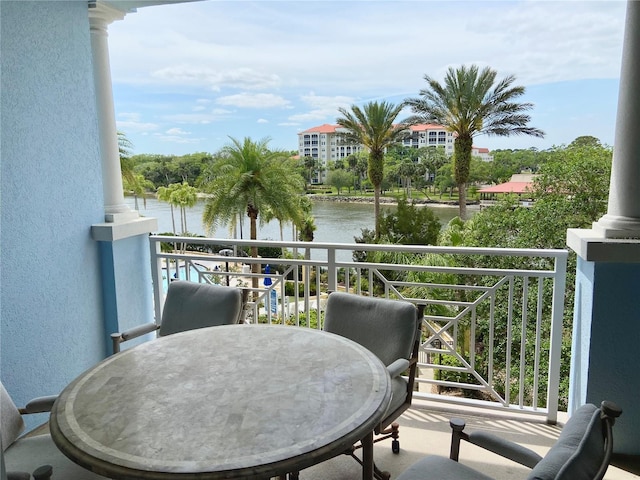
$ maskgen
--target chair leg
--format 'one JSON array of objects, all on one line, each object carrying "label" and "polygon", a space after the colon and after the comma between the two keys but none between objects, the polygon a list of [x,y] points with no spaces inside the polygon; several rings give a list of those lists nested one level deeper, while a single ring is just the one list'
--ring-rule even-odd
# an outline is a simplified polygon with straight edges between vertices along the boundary
[{"label": "chair leg", "polygon": [[399,437],[399,424],[395,422],[394,421],[391,425],[392,450],[393,454],[399,454],[400,450],[400,444],[398,439]]},{"label": "chair leg", "polygon": [[38,467],[33,473],[34,480],[50,480],[53,472],[52,466],[48,465],[45,465]]},{"label": "chair leg", "polygon": [[[390,473],[387,471],[380,470],[378,466],[376,465],[374,460],[373,465],[373,477],[377,480],[390,480]],[[359,458],[355,453],[356,450],[363,447],[360,445],[352,447],[343,453],[352,457],[360,466],[364,468],[364,463],[363,459]]]},{"label": "chair leg", "polygon": [[377,480],[389,480],[390,478],[390,473],[387,471],[383,471],[379,469],[375,463],[374,464],[374,475]]},{"label": "chair leg", "polygon": [[378,442],[391,438],[392,440],[392,452],[395,454],[399,454],[400,450],[399,435],[399,425],[397,422],[393,422],[389,427],[384,430],[380,431],[379,434],[384,436],[375,439],[374,442]]}]

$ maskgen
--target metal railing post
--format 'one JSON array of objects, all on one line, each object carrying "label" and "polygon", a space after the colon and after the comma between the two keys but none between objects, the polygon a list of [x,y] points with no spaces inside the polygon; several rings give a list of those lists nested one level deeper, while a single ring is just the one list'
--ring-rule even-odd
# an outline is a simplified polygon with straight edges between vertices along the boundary
[{"label": "metal railing post", "polygon": [[[336,251],[333,247],[327,250],[328,260],[327,259],[328,278],[328,291],[336,291],[337,287],[337,275],[338,275],[336,263]],[[318,299],[319,297],[319,291],[318,293]]]},{"label": "metal railing post", "polygon": [[556,257],[555,264],[553,282],[552,311],[550,341],[548,382],[547,395],[547,423],[552,424],[557,424],[557,419],[559,396],[560,370],[561,362],[563,318],[564,308],[567,260],[568,252],[564,252],[564,255]]},{"label": "metal railing post", "polygon": [[150,242],[150,252],[151,270],[153,289],[155,322],[159,323],[161,317],[163,296],[163,285],[162,270],[160,264],[161,260],[159,256],[161,252],[161,241],[155,240],[151,237]]}]

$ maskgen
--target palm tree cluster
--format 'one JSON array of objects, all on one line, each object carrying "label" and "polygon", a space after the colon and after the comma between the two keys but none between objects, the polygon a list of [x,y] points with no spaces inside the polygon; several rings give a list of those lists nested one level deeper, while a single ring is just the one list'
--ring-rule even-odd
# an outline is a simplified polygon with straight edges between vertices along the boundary
[{"label": "palm tree cluster", "polygon": [[[475,64],[469,67],[463,66],[456,69],[449,67],[443,85],[428,75],[424,77],[428,86],[420,91],[420,97],[406,99],[398,106],[383,102],[370,102],[361,108],[355,105],[348,112],[345,108],[339,110],[343,117],[337,119],[337,123],[348,130],[345,140],[364,145],[369,152],[369,179],[374,186],[376,225],[376,237],[379,237],[379,202],[380,188],[383,178],[382,160],[385,149],[396,143],[405,136],[410,125],[430,123],[442,125],[455,135],[454,146],[454,172],[459,194],[459,210],[461,218],[466,218],[466,187],[469,177],[473,137],[482,134],[502,136],[523,134],[541,137],[545,134],[539,129],[527,126],[531,117],[525,113],[534,106],[529,103],[518,103],[514,100],[523,95],[526,90],[521,86],[513,86],[516,77],[510,75],[496,82],[497,72],[486,66],[481,71]],[[393,123],[403,107],[409,107],[414,114],[397,125]]]},{"label": "palm tree cluster", "polygon": [[168,202],[171,207],[171,213],[173,233],[177,234],[175,223],[174,210],[174,206],[179,208],[181,222],[180,222],[182,233],[188,233],[186,209],[194,206],[197,201],[197,189],[186,182],[171,184],[167,187],[162,187],[158,188],[157,193],[158,199]]}]

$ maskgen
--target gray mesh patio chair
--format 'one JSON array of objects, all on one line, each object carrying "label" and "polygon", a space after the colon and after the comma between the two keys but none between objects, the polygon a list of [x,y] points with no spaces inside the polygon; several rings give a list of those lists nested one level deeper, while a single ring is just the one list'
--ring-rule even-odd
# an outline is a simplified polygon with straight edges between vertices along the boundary
[{"label": "gray mesh patio chair", "polygon": [[113,349],[113,353],[118,353],[122,342],[156,331],[159,337],[179,332],[206,327],[239,323],[243,317],[249,290],[232,287],[207,284],[176,280],[170,283],[164,305],[160,324],[152,322],[125,331],[111,334]]},{"label": "gray mesh patio chair", "polygon": [[20,437],[25,425],[21,415],[46,412],[50,411],[56,397],[39,397],[29,402],[24,408],[18,409],[1,382],[0,382],[0,441],[1,445],[0,466],[0,472],[2,480],[30,480],[32,475],[35,480],[45,480],[51,478],[55,480],[105,480],[105,478],[79,466],[67,458],[56,446],[48,433]]},{"label": "gray mesh patio chair", "polygon": [[429,456],[417,462],[402,473],[396,480],[492,480],[488,476],[458,462],[461,439],[467,441],[532,469],[526,479],[535,480],[602,480],[610,462],[613,446],[612,428],[616,418],[623,412],[613,402],[603,401],[600,408],[588,403],[576,410],[564,427],[558,439],[544,457],[527,448],[491,434],[483,432],[473,432],[468,434],[463,431],[465,424],[461,419],[451,419],[452,435],[450,457]]},{"label": "gray mesh patio chair", "polygon": [[324,324],[324,330],[350,339],[362,345],[378,356],[388,369],[392,384],[392,399],[386,415],[375,430],[376,442],[392,437],[392,449],[395,454],[399,452],[399,434],[398,425],[395,421],[411,404],[417,365],[422,313],[416,306],[406,301],[377,298],[339,292],[330,293],[327,301]]}]

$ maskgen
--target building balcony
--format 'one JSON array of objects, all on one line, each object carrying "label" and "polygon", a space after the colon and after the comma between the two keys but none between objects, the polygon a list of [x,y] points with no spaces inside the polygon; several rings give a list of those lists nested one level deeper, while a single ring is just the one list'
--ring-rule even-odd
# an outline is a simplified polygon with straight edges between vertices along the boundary
[{"label": "building balcony", "polygon": [[[376,444],[374,455],[378,467],[395,477],[425,455],[448,456],[451,435],[449,419],[455,417],[465,419],[468,430],[486,430],[528,447],[543,456],[556,440],[567,417],[560,378],[562,326],[567,250],[504,249],[260,241],[150,235],[149,241],[155,310],[161,312],[166,290],[173,279],[238,286],[253,292],[244,318],[247,323],[287,324],[292,328],[321,328],[326,296],[334,290],[403,299],[424,307],[420,356],[412,406],[400,418],[400,454],[393,454],[389,439]],[[464,443],[459,461],[495,478],[526,478],[527,468]],[[303,480],[360,478],[360,465],[345,454],[300,472]],[[608,471],[605,479],[634,479],[640,472],[637,458],[618,457]],[[259,248],[260,258],[250,257],[244,252],[254,245]],[[260,264],[259,273],[251,273],[253,264]]]}]

